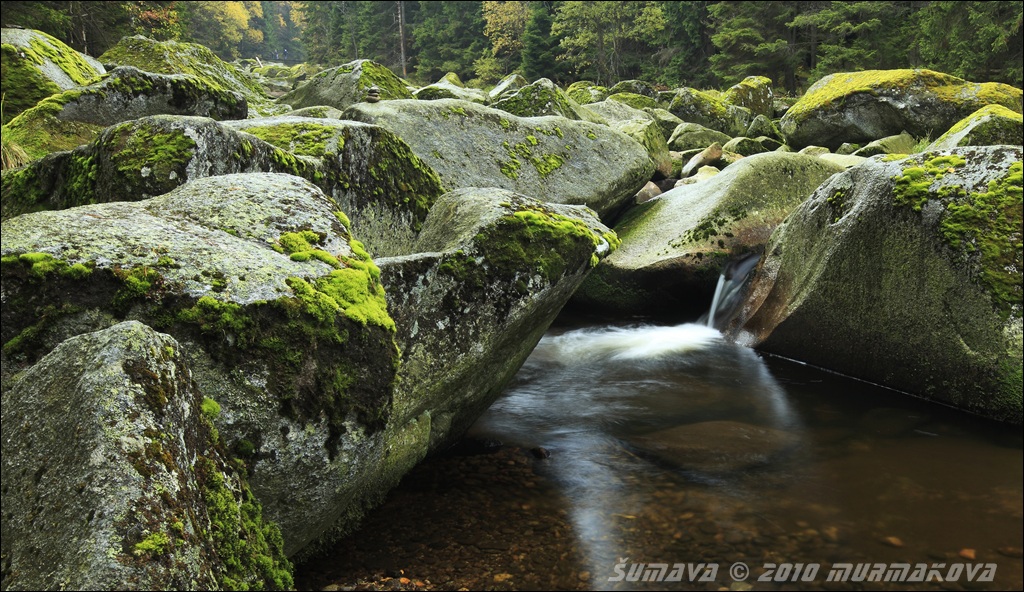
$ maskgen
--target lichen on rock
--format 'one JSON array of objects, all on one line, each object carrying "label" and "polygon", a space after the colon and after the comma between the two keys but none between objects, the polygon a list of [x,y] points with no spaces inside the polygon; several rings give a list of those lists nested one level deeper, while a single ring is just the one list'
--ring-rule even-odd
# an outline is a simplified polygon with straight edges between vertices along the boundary
[{"label": "lichen on rock", "polygon": [[[245,474],[233,460],[203,411],[207,406],[191,377],[180,343],[134,320],[68,339],[27,370],[4,380],[3,397],[3,547],[5,588],[148,589],[291,589],[291,564],[284,558],[280,530],[263,518],[260,506],[253,498]],[[73,434],[75,445],[68,447],[68,434]]]},{"label": "lichen on rock", "polygon": [[1007,422],[1021,424],[1022,251],[1021,147],[972,147],[893,158],[872,158],[823,184],[773,235],[755,278],[736,335],[759,348]]}]

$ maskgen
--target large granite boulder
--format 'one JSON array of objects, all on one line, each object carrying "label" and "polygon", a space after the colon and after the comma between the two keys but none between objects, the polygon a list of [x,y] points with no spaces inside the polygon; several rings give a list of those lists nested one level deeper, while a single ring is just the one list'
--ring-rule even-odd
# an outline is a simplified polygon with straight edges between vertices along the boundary
[{"label": "large granite boulder", "polygon": [[675,151],[682,152],[690,150],[702,150],[715,143],[726,144],[732,139],[730,135],[708,128],[696,123],[682,123],[675,127],[668,141],[669,148]]},{"label": "large granite boulder", "polygon": [[1022,418],[1022,182],[1021,147],[994,146],[925,153],[897,159],[873,158],[826,182],[775,231],[754,278],[748,302],[733,334],[757,348],[1019,425]]},{"label": "large granite boulder", "polygon": [[4,96],[2,123],[5,124],[20,113],[34,106],[47,97],[57,93],[87,84],[94,78],[106,72],[99,62],[72,49],[57,39],[43,32],[29,29],[2,28],[0,32],[0,65],[2,72],[0,88]]},{"label": "large granite boulder", "polygon": [[774,96],[771,79],[763,76],[749,76],[740,82],[726,90],[722,97],[725,102],[748,109],[755,115],[762,115],[769,118],[774,116]]},{"label": "large granite boulder", "polygon": [[383,127],[359,122],[329,119],[311,119],[299,117],[273,117],[224,123],[227,127],[245,132],[298,156],[318,159],[321,165],[312,176],[304,175],[325,190],[351,219],[353,232],[370,246],[374,257],[390,256],[409,252],[434,200],[444,192],[438,174],[418,158],[403,141]]},{"label": "large granite boulder", "polygon": [[681,88],[676,91],[666,109],[681,119],[685,122],[699,124],[703,126],[734,137],[744,135],[754,117],[753,113],[749,109],[725,102],[709,93],[690,88]]},{"label": "large granite boulder", "polygon": [[906,131],[916,137],[923,137],[946,130],[981,107],[996,103],[1018,113],[1022,110],[1022,90],[1000,83],[977,84],[949,75],[928,70],[879,70],[833,74],[820,79],[783,116],[780,127],[789,144],[797,148],[813,144],[836,150],[843,143],[864,143]]},{"label": "large granite boulder", "polygon": [[781,152],[760,154],[742,159],[708,180],[675,188],[629,211],[615,227],[623,246],[602,262],[583,284],[574,298],[575,302],[586,307],[629,314],[655,314],[695,318],[709,306],[720,272],[731,259],[762,250],[774,228],[824,181],[843,168],[809,156]]},{"label": "large granite boulder", "polygon": [[561,89],[551,81],[545,78],[541,78],[533,83],[505,93],[492,103],[491,107],[522,117],[530,117],[555,115],[564,117],[568,119],[600,122],[599,118],[581,106],[572,99]]},{"label": "large granite boulder", "polygon": [[67,336],[104,327],[124,319],[137,319],[174,336],[182,345],[202,394],[217,401],[224,410],[217,423],[225,442],[248,460],[252,486],[271,519],[280,525],[289,555],[310,541],[345,510],[360,482],[348,477],[382,461],[387,444],[392,384],[397,364],[393,320],[388,316],[378,271],[359,242],[352,238],[334,203],[309,182],[286,174],[241,174],[198,179],[168,194],[138,202],[118,202],[21,215],[3,223],[3,350],[6,372],[35,361]]},{"label": "large granite boulder", "polygon": [[91,203],[144,199],[165,193],[193,179],[242,172],[282,172],[315,179],[318,173],[324,178],[316,159],[295,156],[249,135],[235,131],[209,118],[160,115],[130,121],[106,128],[95,140],[70,152],[53,153],[27,166],[3,175],[0,211],[4,220],[22,213],[47,209],[61,209]]},{"label": "large granite boulder", "polygon": [[971,114],[955,124],[941,136],[928,146],[927,151],[948,150],[961,146],[1018,145],[1024,144],[1024,117],[1021,113],[1012,111],[1001,105],[988,105]]},{"label": "large granite boulder", "polygon": [[204,86],[236,92],[244,96],[248,105],[250,117],[273,115],[289,111],[291,107],[276,104],[267,96],[259,82],[240,69],[218,58],[210,49],[198,44],[170,41],[158,41],[138,35],[124,38],[97,59],[108,67],[131,66],[144,71],[159,74],[187,74],[202,79]]},{"label": "large granite boulder", "polygon": [[614,234],[598,220],[594,212],[582,206],[556,205],[497,188],[470,188],[447,193],[435,203],[412,254],[378,260],[390,312],[398,327],[397,339],[402,353],[396,384],[394,411],[396,421],[417,417],[428,410],[431,418],[431,448],[437,448],[459,436],[499,395],[588,272],[619,244]]},{"label": "large granite boulder", "polygon": [[484,104],[489,101],[488,93],[480,89],[468,88],[454,72],[449,72],[437,82],[413,91],[413,95],[419,100],[433,100],[447,98],[457,99]]},{"label": "large granite boulder", "polygon": [[445,188],[450,190],[465,187],[494,187],[503,188],[554,203],[585,204],[604,217],[621,209],[652,176],[654,166],[645,149],[630,137],[602,125],[556,117],[519,118],[502,111],[450,98],[433,101],[383,101],[375,104],[361,103],[344,112],[347,119],[375,124],[390,130],[407,143],[419,158],[438,173]]},{"label": "large granite boulder", "polygon": [[374,86],[379,89],[381,100],[410,99],[414,97],[403,81],[387,68],[372,61],[363,59],[353,61],[318,73],[306,83],[281,97],[279,101],[299,108],[326,105],[343,110],[352,105],[365,100],[368,90]]},{"label": "large granite boulder", "polygon": [[212,86],[206,79],[184,74],[163,75],[145,72],[129,66],[121,66],[90,84],[52,96],[18,116],[2,128],[5,139],[18,143],[33,160],[55,151],[69,150],[94,140],[104,128],[122,122],[158,114],[187,115],[224,119],[245,119],[248,110],[245,98],[239,93]]},{"label": "large granite boulder", "polygon": [[[3,589],[291,589],[292,580],[277,526],[264,521],[242,470],[235,464],[211,422],[217,415],[218,403],[203,398],[193,381],[180,343],[136,321],[127,321],[99,331],[69,338],[26,370],[3,381],[2,535]],[[5,296],[8,289],[5,264]]]}]

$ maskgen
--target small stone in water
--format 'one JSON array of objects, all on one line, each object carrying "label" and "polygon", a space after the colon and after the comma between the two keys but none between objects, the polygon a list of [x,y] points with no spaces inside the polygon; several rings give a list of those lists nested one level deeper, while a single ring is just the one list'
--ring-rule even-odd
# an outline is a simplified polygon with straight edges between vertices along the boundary
[{"label": "small stone in water", "polygon": [[893,547],[898,548],[902,548],[904,545],[903,541],[899,538],[894,536],[884,537],[883,542]]},{"label": "small stone in water", "polygon": [[958,555],[962,558],[970,560],[976,559],[976,553],[975,549],[971,548],[964,548],[959,551]]},{"label": "small stone in water", "polygon": [[580,581],[585,582],[589,581],[590,577],[590,572],[588,571],[583,571],[579,572],[578,577]]},{"label": "small stone in water", "polygon": [[550,452],[546,449],[542,447],[535,447],[530,450],[531,454],[538,459],[545,459],[550,457]]},{"label": "small stone in water", "polygon": [[833,526],[829,526],[822,529],[822,533],[827,540],[831,542],[838,542],[839,539],[838,528]]},{"label": "small stone in water", "polygon": [[999,553],[1005,556],[1013,558],[1021,558],[1024,554],[1024,550],[1018,547],[1003,547],[998,549]]},{"label": "small stone in water", "polygon": [[492,580],[496,583],[502,583],[509,580],[514,576],[508,573],[495,574]]}]

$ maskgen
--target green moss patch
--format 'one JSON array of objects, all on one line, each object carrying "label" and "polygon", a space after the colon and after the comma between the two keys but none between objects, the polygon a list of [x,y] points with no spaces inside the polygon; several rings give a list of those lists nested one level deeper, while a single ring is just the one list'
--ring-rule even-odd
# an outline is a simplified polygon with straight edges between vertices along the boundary
[{"label": "green moss patch", "polygon": [[262,127],[246,127],[245,131],[279,148],[301,155],[322,158],[329,153],[336,154],[344,148],[344,139],[337,132],[337,128],[310,123],[297,123],[295,124],[284,124]]},{"label": "green moss patch", "polygon": [[965,255],[967,259],[979,261],[980,271],[977,279],[991,296],[994,305],[1004,319],[1011,315],[1020,316],[1022,297],[1022,276],[1020,271],[1024,266],[1024,243],[1021,232],[1024,216],[1022,212],[1022,165],[1019,161],[1012,164],[1005,175],[989,182],[988,190],[983,192],[969,192],[957,185],[947,185],[935,190],[931,189],[933,183],[967,162],[958,155],[942,155],[928,158],[922,164],[905,168],[902,175],[895,177],[894,203],[899,206],[908,206],[918,212],[931,200],[937,200],[946,205],[939,223],[939,230],[944,240],[952,249]]}]

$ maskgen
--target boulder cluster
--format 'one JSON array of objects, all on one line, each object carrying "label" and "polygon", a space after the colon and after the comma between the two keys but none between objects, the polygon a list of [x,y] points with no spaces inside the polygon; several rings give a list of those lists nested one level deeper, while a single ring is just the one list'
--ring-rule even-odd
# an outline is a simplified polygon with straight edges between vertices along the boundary
[{"label": "boulder cluster", "polygon": [[223,62],[203,46],[130,37],[94,60],[37,31],[4,29],[2,231],[3,588],[291,588],[291,561],[347,533],[420,459],[451,444],[494,401],[566,304],[610,314],[694,318],[707,306],[722,268],[740,258],[760,257],[742,302],[717,323],[741,342],[1009,422],[1021,423],[1022,287],[1021,179],[1022,91],[1002,84],[977,84],[927,70],[861,72],[826,76],[796,101],[775,97],[770,79],[752,76],[723,92],[664,88],[631,79],[608,88],[583,81],[567,87],[510,75],[489,91],[468,87],[454,73],[419,89],[367,59],[329,69]]}]

